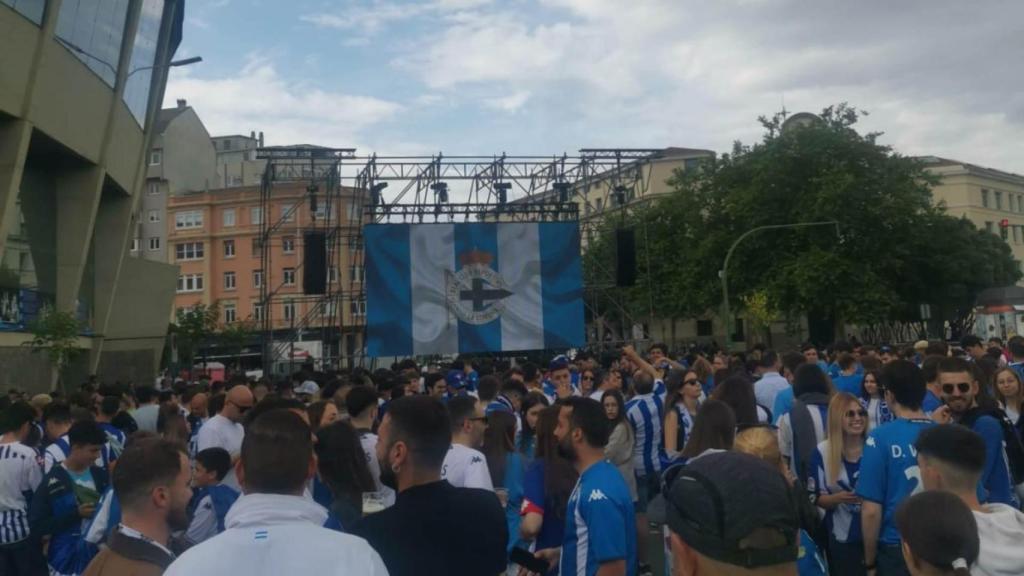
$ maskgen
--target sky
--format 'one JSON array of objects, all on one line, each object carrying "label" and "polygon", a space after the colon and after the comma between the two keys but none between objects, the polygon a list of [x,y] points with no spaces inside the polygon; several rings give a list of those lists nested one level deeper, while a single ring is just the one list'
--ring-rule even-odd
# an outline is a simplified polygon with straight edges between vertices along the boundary
[{"label": "sky", "polygon": [[814,112],[843,101],[869,113],[858,129],[885,132],[880,141],[907,155],[938,155],[1024,175],[1024,1],[1014,0],[510,0],[187,0],[184,39],[176,57],[203,56],[203,63],[171,70],[164,106],[184,97],[196,110],[212,135],[264,132],[267,145],[304,144],[357,148],[359,154],[559,154],[585,148],[658,148],[674,146],[729,152],[734,141],[754,142],[763,134],[756,117],[781,110]]}]

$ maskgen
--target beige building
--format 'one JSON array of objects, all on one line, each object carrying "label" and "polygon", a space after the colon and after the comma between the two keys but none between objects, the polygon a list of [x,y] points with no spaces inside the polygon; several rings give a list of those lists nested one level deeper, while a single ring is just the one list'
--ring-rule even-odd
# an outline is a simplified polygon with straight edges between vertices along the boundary
[{"label": "beige building", "polygon": [[175,108],[159,110],[154,124],[152,141],[147,158],[147,176],[140,207],[135,216],[136,225],[131,246],[131,254],[151,261],[170,262],[170,248],[167,241],[167,215],[166,210],[168,197],[218,187],[218,177],[213,145],[206,129],[194,109],[188,106],[186,101],[178,99]]},{"label": "beige building", "polygon": [[23,345],[31,339],[30,328],[41,309],[48,306],[75,314],[83,326],[77,345],[84,351],[65,375],[65,382],[76,382],[93,372],[105,379],[148,381],[157,374],[177,273],[175,267],[128,257],[134,222],[146,176],[147,152],[166,83],[167,67],[180,41],[183,3],[177,0],[146,0],[102,4],[103,18],[80,8],[100,2],[62,0],[1,0],[0,5],[0,255],[0,366],[0,385],[39,391],[49,388],[51,372],[44,356],[33,354]]},{"label": "beige building", "polygon": [[929,172],[940,177],[940,182],[931,189],[935,203],[944,202],[948,213],[955,216],[965,216],[979,228],[1003,237],[1010,247],[1014,258],[1024,264],[1024,176],[949,159],[930,156],[918,158],[924,162]]},{"label": "beige building", "polygon": [[215,150],[218,178],[217,188],[230,188],[242,186],[258,186],[265,170],[266,161],[257,159],[257,150],[264,146],[263,133],[252,132],[249,136],[238,135],[216,136],[211,139]]}]

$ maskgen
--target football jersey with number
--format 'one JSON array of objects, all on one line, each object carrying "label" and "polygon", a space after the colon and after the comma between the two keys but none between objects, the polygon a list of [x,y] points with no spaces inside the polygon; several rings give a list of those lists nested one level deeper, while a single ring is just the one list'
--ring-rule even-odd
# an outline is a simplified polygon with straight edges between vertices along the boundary
[{"label": "football jersey with number", "polygon": [[935,425],[933,421],[926,419],[899,419],[883,425],[869,433],[863,452],[859,477],[856,488],[856,494],[864,499],[880,504],[883,509],[882,527],[879,538],[880,543],[894,545],[901,541],[894,520],[896,509],[908,497],[923,490],[921,483],[916,450],[914,446],[920,432]]}]

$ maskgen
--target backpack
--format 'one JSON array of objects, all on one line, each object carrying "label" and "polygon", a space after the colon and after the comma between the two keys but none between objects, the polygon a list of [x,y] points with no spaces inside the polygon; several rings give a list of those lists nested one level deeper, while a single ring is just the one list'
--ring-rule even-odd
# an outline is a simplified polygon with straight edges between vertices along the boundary
[{"label": "backpack", "polygon": [[[829,399],[826,395],[814,393],[808,393],[794,400],[790,415],[790,426],[792,437],[794,466],[798,480],[806,484],[811,473],[810,466],[811,457],[818,444],[813,421],[810,412],[810,406],[828,406]],[[824,427],[827,433],[827,422],[823,422]]]},{"label": "backpack", "polygon": [[987,409],[975,408],[965,413],[959,424],[972,428],[975,423],[981,416],[991,416],[998,422],[1002,430],[1006,456],[1013,486],[1024,484],[1024,448],[1014,426],[1004,412],[999,409]]}]

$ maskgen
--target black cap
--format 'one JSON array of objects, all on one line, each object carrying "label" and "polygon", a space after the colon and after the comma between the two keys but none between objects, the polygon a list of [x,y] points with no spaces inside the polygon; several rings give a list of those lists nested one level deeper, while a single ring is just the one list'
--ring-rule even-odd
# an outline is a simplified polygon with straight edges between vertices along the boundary
[{"label": "black cap", "polygon": [[[754,456],[735,452],[723,451],[700,456],[681,468],[668,489],[667,524],[687,545],[702,555],[727,564],[751,568],[795,562],[797,558],[799,521],[796,504],[789,486],[780,471]],[[757,529],[775,530],[781,537],[777,545],[765,548],[743,541]]]}]

